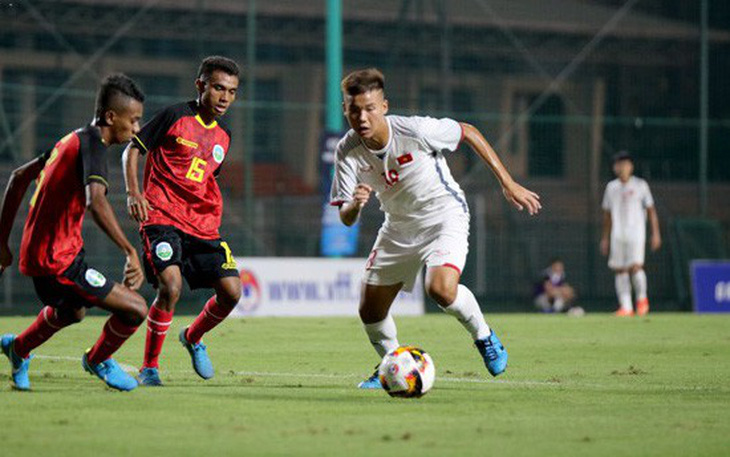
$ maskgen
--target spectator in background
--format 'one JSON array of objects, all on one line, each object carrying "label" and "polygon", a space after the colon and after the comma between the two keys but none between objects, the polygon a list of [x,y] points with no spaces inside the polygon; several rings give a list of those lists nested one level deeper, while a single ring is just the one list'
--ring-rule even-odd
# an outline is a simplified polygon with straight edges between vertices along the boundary
[{"label": "spectator in background", "polygon": [[576,295],[573,287],[566,282],[564,264],[560,258],[554,258],[546,269],[541,272],[540,279],[535,283],[534,298],[534,303],[537,308],[545,313],[556,313],[568,311],[574,308],[580,308],[571,306]]}]

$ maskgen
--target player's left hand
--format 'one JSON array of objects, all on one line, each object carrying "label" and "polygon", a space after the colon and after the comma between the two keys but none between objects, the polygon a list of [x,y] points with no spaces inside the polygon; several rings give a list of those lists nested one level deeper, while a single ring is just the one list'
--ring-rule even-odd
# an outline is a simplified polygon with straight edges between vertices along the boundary
[{"label": "player's left hand", "polygon": [[144,276],[139,259],[136,253],[134,251],[128,255],[125,265],[123,285],[133,290],[138,290],[141,286],[144,280]]},{"label": "player's left hand", "polygon": [[150,204],[144,196],[138,192],[136,193],[130,193],[127,198],[127,208],[130,218],[138,222],[143,222],[147,221],[149,212],[151,208]]},{"label": "player's left hand", "polygon": [[520,211],[526,208],[530,215],[536,215],[542,207],[540,202],[540,198],[538,194],[527,189],[515,182],[513,182],[503,187],[503,193],[508,202],[510,202],[514,207]]},{"label": "player's left hand", "polygon": [[656,234],[651,237],[650,244],[651,250],[654,252],[660,249],[662,242],[661,235],[657,234]]}]

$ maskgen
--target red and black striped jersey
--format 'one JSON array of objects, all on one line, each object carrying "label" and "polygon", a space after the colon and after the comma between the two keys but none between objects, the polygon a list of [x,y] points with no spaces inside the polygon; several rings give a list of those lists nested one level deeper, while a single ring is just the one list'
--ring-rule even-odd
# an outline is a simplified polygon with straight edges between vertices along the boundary
[{"label": "red and black striped jersey", "polygon": [[193,101],[168,107],[157,114],[143,126],[139,134],[132,141],[144,153],[148,153],[144,174],[143,192],[151,207],[148,220],[141,225],[171,225],[186,233],[202,239],[218,239],[222,213],[222,199],[216,178],[230,145],[230,131],[216,121],[206,125],[197,112],[197,101]]},{"label": "red and black striped jersey", "polygon": [[83,247],[82,228],[86,207],[86,185],[92,182],[98,182],[108,187],[107,178],[106,146],[103,142],[98,127],[89,125],[70,133],[57,142],[54,148],[43,155],[45,166],[37,178],[35,191],[30,201],[30,207],[22,237],[19,265],[20,271],[29,276],[59,275],[68,267]]}]

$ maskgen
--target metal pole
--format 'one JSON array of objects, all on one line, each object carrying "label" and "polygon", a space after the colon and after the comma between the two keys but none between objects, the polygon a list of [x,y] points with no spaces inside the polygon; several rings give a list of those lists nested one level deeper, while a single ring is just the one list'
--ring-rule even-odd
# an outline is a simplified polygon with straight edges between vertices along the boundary
[{"label": "metal pole", "polygon": [[340,132],[343,128],[343,123],[341,105],[340,82],[342,78],[342,64],[343,60],[342,51],[342,9],[341,0],[327,0],[326,46],[326,63],[327,73],[326,78],[327,82],[326,89],[326,123],[325,127],[328,132]]},{"label": "metal pole", "polygon": [[449,113],[453,110],[451,81],[452,77],[452,54],[451,50],[452,44],[452,38],[451,27],[444,2],[443,0],[439,0],[436,6],[441,22],[441,75],[442,79],[441,84],[441,109]]},{"label": "metal pole", "polygon": [[253,179],[255,115],[254,109],[255,97],[256,38],[256,0],[249,0],[249,6],[247,16],[247,31],[246,86],[246,112],[244,132],[244,163],[245,221],[249,228],[249,235],[246,239],[245,246],[245,255],[254,255],[254,243],[251,237],[255,232],[253,227],[254,219]]},{"label": "metal pole", "polygon": [[475,267],[476,276],[474,293],[479,296],[484,296],[487,292],[487,271],[486,267],[488,262],[487,251],[486,220],[487,204],[485,196],[480,193],[474,197],[475,229],[476,258]]},{"label": "metal pole", "polygon": [[701,0],[701,49],[700,72],[700,111],[699,154],[699,199],[700,213],[701,217],[707,217],[708,152],[708,129],[709,95],[708,87],[709,79],[709,66],[708,27],[709,5],[709,0]]}]

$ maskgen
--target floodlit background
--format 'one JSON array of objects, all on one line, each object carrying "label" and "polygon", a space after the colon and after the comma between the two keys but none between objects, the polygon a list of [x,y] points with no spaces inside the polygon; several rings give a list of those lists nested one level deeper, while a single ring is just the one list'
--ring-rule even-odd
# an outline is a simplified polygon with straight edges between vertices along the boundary
[{"label": "floodlit background", "polygon": [[[516,179],[542,195],[544,211],[533,219],[508,207],[489,171],[466,146],[448,158],[454,174],[467,193],[472,211],[471,253],[463,277],[487,310],[531,310],[531,284],[553,256],[561,256],[587,310],[606,310],[614,307],[613,278],[598,250],[601,217],[600,200],[606,182],[611,178],[610,157],[623,148],[635,154],[637,175],[648,179],[656,200],[665,243],[661,252],[646,255],[653,309],[689,310],[688,259],[724,257],[730,222],[730,84],[730,3],[718,0],[306,0],[148,0],[4,1],[0,2],[0,185],[4,186],[11,171],[72,130],[91,120],[96,85],[105,74],[120,70],[135,78],[147,92],[146,119],[163,106],[194,98],[194,75],[201,58],[212,53],[234,57],[244,69],[240,97],[225,119],[233,133],[233,144],[219,180],[226,200],[223,233],[237,256],[307,257],[320,256],[324,169],[321,153],[324,132],[344,128],[337,100],[327,99],[342,74],[327,70],[327,45],[342,59],[341,72],[374,65],[384,70],[392,113],[449,116],[476,125],[495,147]],[[1,279],[0,312],[16,314],[38,310],[31,283],[13,267]],[[122,255],[90,221],[85,234],[89,262],[121,276]],[[119,157],[122,148],[114,148],[110,160],[112,179],[110,197],[130,239],[138,243],[135,224],[126,218],[124,190]],[[374,200],[364,211],[356,255],[366,257],[382,219]],[[18,249],[26,208],[22,207],[10,242]],[[341,41],[326,31],[341,16]],[[188,295],[182,302],[198,310],[198,295]],[[145,285],[144,294],[151,298],[153,290]]]}]

